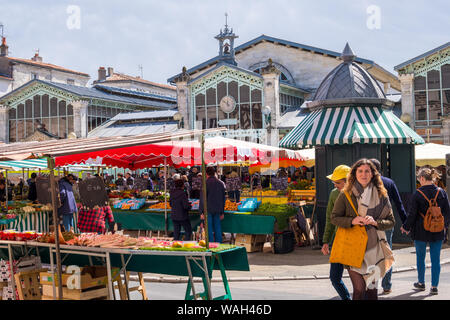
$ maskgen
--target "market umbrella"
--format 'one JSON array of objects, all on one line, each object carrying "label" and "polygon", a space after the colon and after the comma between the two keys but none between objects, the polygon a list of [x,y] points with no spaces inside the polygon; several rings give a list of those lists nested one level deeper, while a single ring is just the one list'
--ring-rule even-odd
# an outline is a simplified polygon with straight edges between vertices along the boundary
[{"label": "market umbrella", "polygon": [[[166,157],[166,164],[175,167],[184,167],[202,164],[202,154],[201,143],[196,140],[177,140],[159,143],[143,145],[136,147],[129,147],[98,151],[58,157],[54,158],[57,166],[80,163],[85,163],[91,160],[101,161],[105,165],[115,166],[132,170],[159,166],[164,164],[164,160]],[[258,161],[262,163],[269,163],[274,159],[282,157],[291,159],[306,160],[299,151],[290,150],[259,144],[237,140],[219,137],[205,138],[204,149],[204,160],[206,164],[233,163],[240,161]]]},{"label": "market umbrella", "polygon": [[429,165],[433,167],[437,167],[441,165],[445,165],[446,154],[450,154],[450,146],[438,144],[430,143],[424,144],[415,146],[415,162],[417,166]]}]

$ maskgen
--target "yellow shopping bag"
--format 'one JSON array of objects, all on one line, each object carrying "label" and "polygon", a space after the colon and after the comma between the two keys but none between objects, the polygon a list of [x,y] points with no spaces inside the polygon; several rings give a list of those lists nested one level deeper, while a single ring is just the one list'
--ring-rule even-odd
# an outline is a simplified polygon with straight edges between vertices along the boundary
[{"label": "yellow shopping bag", "polygon": [[[354,225],[349,228],[338,227],[333,243],[329,261],[332,263],[338,263],[349,266],[360,268],[364,259],[368,238],[365,226]],[[353,204],[349,194],[345,192],[347,199],[358,216],[358,213]]]}]

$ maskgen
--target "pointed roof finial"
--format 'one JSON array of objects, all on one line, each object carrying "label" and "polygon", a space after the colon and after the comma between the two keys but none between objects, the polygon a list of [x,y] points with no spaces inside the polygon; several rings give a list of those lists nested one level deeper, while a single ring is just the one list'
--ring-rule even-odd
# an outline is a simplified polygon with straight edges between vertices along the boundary
[{"label": "pointed roof finial", "polygon": [[347,42],[345,47],[341,55],[342,60],[345,62],[350,62],[354,61],[354,60],[356,56],[352,50]]}]

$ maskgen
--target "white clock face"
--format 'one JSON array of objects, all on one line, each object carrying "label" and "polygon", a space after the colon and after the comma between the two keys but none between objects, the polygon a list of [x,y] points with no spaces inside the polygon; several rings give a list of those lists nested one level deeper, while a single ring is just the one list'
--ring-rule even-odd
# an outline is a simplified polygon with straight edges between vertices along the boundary
[{"label": "white clock face", "polygon": [[225,96],[221,99],[220,103],[220,107],[223,112],[227,113],[231,113],[235,109],[236,105],[235,99],[231,96]]}]

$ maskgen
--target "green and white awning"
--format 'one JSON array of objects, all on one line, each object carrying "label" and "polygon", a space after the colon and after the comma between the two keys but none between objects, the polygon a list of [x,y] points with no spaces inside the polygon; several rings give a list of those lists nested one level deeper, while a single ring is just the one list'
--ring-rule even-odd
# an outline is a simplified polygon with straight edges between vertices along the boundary
[{"label": "green and white awning", "polygon": [[320,145],[336,145],[360,143],[365,144],[423,144],[424,140],[413,130],[397,117],[393,113],[392,111],[381,107],[330,107],[313,111],[300,122],[298,126],[293,129],[280,141],[279,146],[285,148],[293,148]]},{"label": "green and white awning", "polygon": [[0,162],[1,165],[9,166],[18,169],[46,169],[47,167],[47,159],[26,159],[28,160],[16,161],[4,161]]},{"label": "green and white awning", "polygon": [[[14,161],[15,160],[7,161],[0,161],[0,168],[11,168],[15,170],[30,169],[34,170],[39,169],[47,169],[48,167],[46,158],[42,158],[40,159],[30,159]],[[98,166],[102,166],[100,163],[100,165],[92,163],[87,164],[69,165],[64,167],[73,171],[77,171],[90,170]]]}]

